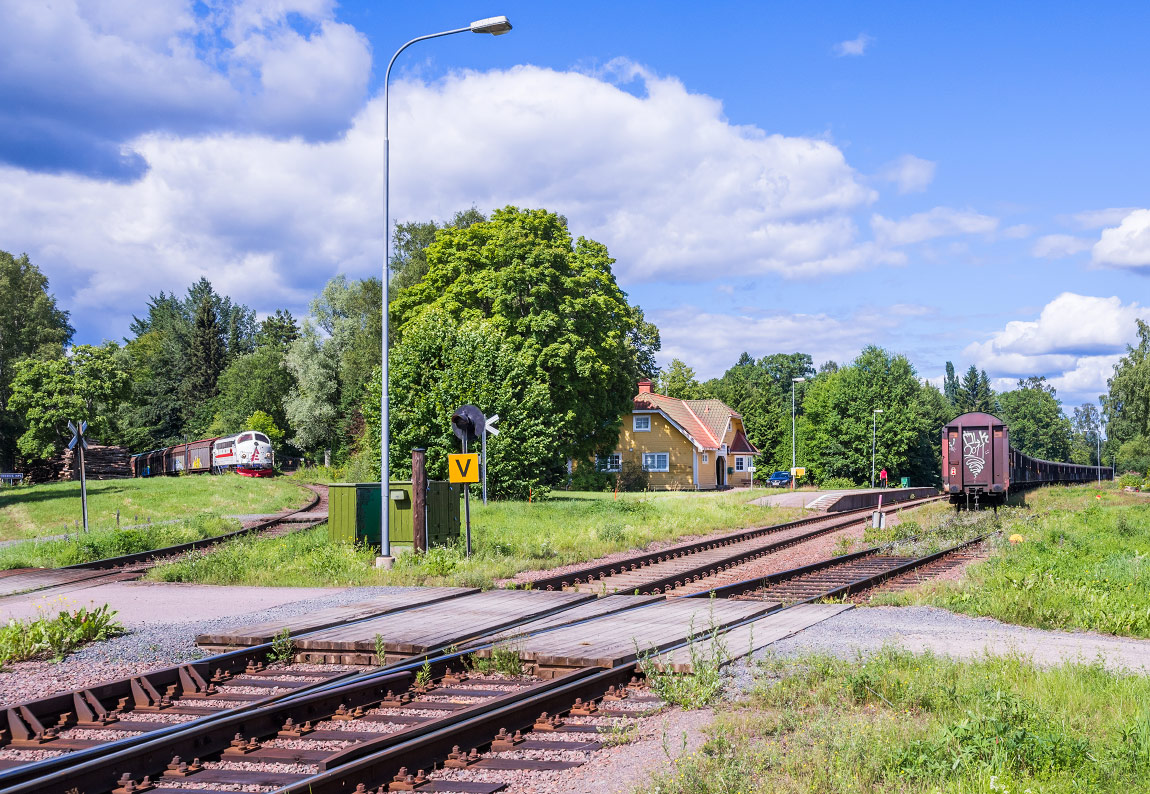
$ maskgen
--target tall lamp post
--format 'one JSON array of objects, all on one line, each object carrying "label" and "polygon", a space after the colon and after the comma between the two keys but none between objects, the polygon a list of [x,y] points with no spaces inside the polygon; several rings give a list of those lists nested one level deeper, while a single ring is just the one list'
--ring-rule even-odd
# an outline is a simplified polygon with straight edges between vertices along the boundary
[{"label": "tall lamp post", "polygon": [[792,378],[792,454],[791,487],[793,491],[795,486],[796,452],[796,435],[795,412],[795,385],[800,382],[805,382],[806,378]]},{"label": "tall lamp post", "polygon": [[391,561],[389,527],[389,484],[390,480],[389,453],[388,345],[389,331],[389,259],[390,239],[389,216],[389,148],[388,125],[388,89],[390,73],[396,60],[405,49],[418,42],[450,35],[467,32],[501,35],[510,31],[512,27],[506,16],[497,16],[472,22],[468,27],[449,30],[413,38],[398,49],[389,61],[384,80],[383,199],[385,246],[385,255],[382,274],[382,373],[381,420],[381,564],[386,565]]},{"label": "tall lamp post", "polygon": [[883,409],[875,409],[872,413],[872,465],[871,488],[874,489],[875,473],[875,460],[876,438],[877,415],[883,413]]}]

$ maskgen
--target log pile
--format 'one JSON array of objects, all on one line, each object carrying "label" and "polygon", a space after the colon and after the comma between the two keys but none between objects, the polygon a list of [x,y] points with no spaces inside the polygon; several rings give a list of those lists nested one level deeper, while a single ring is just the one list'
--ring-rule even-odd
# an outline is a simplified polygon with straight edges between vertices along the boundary
[{"label": "log pile", "polygon": [[[85,474],[88,479],[98,480],[128,478],[132,476],[129,451],[121,447],[90,444],[84,455],[85,459]],[[80,476],[77,458],[74,450],[65,450],[62,456],[62,467],[59,479],[79,481]]]}]

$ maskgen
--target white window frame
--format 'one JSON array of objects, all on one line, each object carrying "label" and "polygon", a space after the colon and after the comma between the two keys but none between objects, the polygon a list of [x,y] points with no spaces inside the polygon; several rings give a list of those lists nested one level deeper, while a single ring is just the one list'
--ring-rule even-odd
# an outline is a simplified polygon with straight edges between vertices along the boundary
[{"label": "white window frame", "polygon": [[609,454],[596,456],[595,462],[596,470],[602,472],[617,472],[621,471],[621,453],[609,453]]},{"label": "white window frame", "polygon": [[743,456],[736,456],[734,459],[734,467],[736,472],[741,472],[745,471],[745,460]]},{"label": "white window frame", "polygon": [[[651,419],[650,415],[635,415],[633,418],[633,431],[638,432],[651,432]],[[644,427],[640,427],[641,420],[646,426]]]},{"label": "white window frame", "polygon": [[[669,472],[669,452],[645,452],[642,457],[643,469],[649,472]],[[663,459],[663,466],[659,468],[659,460],[661,456]],[[648,460],[653,458],[653,462]]]},{"label": "white window frame", "polygon": [[709,453],[705,451],[702,454],[702,462],[704,463],[708,463],[709,461]]}]

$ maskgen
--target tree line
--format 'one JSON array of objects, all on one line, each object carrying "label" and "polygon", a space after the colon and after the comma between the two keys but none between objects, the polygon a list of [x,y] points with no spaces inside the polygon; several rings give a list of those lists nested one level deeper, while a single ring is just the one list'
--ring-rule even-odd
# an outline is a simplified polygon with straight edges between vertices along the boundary
[{"label": "tree line", "polygon": [[[431,477],[446,477],[446,454],[458,448],[448,421],[454,408],[468,401],[501,416],[500,434],[489,443],[490,482],[496,495],[512,497],[565,482],[567,459],[585,459],[613,447],[639,378],[656,378],[656,391],[679,398],[717,397],[743,415],[749,439],[760,449],[759,476],[792,465],[791,398],[794,391],[796,458],[816,482],[869,480],[873,425],[876,465],[917,484],[938,482],[940,428],[954,416],[974,409],[996,414],[1010,424],[1014,446],[1040,458],[1096,463],[1099,434],[1106,428],[1101,458],[1144,472],[1150,465],[1150,329],[1139,321],[1139,340],[1117,364],[1100,412],[1090,403],[1065,413],[1053,387],[1042,378],[1021,379],[1014,389],[995,393],[986,373],[971,366],[960,379],[948,361],[941,389],[923,380],[905,356],[871,345],[849,363],[815,362],[809,353],[742,355],[722,376],[701,383],[681,360],[658,369],[659,331],[616,283],[611,255],[602,243],[571,235],[565,217],[545,210],[505,207],[488,216],[471,207],[446,222],[396,224],[389,287],[389,376],[392,472],[407,475],[412,447],[426,447]],[[349,479],[370,480],[379,476],[382,282],[333,277],[313,300],[302,322],[283,309],[261,319],[201,278],[182,294],[162,292],[149,298],[122,341],[73,346],[74,330],[49,289],[47,279],[27,257],[0,252],[0,469],[9,470],[58,454],[68,437],[67,420],[88,420],[90,437],[137,452],[252,428],[266,432],[282,451],[323,461],[327,450]]]}]

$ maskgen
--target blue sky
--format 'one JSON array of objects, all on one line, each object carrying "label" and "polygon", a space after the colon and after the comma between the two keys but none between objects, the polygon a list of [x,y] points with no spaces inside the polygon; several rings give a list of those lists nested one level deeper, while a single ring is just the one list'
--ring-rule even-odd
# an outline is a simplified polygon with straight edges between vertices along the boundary
[{"label": "blue sky", "polygon": [[614,3],[398,3],[291,0],[198,3],[170,0],[37,4],[0,0],[0,248],[28,254],[45,270],[84,343],[121,337],[149,294],[183,289],[201,275],[264,314],[284,305],[300,316],[312,295],[336,272],[360,277],[377,272],[382,255],[380,192],[381,81],[388,57],[407,38],[506,13],[516,28],[498,39],[469,33],[414,45],[392,72],[392,215],[402,220],[443,218],[464,207],[543,206],[568,216],[573,230],[609,245],[621,285],[663,329],[664,362],[678,355],[705,377],[719,375],[745,349],[755,355],[800,350],[845,362],[869,342],[908,354],[923,377],[938,380],[945,361],[985,368],[1001,389],[1022,375],[1047,375],[1070,405],[1095,398],[1150,302],[1150,167],[1145,141],[1150,115],[1145,65],[1148,4],[972,3],[943,8],[915,3]]}]

